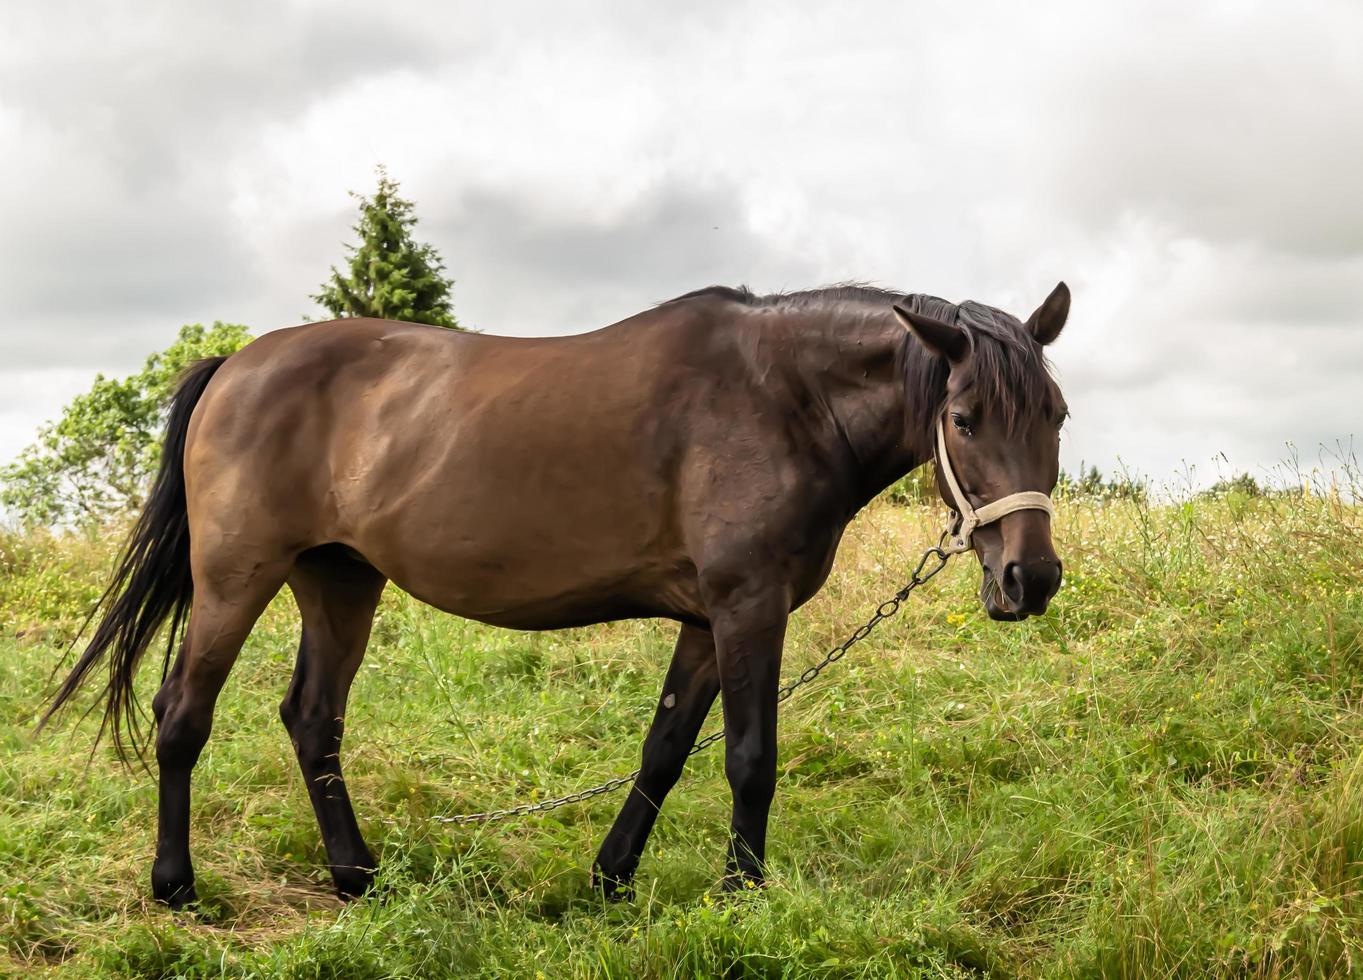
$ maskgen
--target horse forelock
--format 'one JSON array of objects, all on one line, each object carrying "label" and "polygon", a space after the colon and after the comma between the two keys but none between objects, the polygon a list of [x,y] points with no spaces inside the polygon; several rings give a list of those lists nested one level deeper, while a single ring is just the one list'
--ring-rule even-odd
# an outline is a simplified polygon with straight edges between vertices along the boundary
[{"label": "horse forelock", "polygon": [[1040,417],[1052,417],[1058,412],[1062,396],[1041,346],[1022,322],[1010,314],[974,301],[966,301],[953,307],[954,317],[939,316],[965,329],[971,338],[972,354],[961,367],[965,374],[962,381],[977,392],[985,406],[999,410],[1009,431],[1014,431]]}]

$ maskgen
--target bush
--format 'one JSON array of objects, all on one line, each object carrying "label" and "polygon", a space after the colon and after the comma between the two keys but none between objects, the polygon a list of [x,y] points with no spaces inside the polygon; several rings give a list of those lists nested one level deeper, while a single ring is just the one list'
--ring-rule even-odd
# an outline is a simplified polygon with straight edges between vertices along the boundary
[{"label": "bush", "polygon": [[182,326],[176,341],[164,351],[150,355],[141,371],[122,380],[97,376],[90,390],[74,398],[57,420],[41,427],[36,442],[24,449],[16,461],[0,471],[0,503],[25,526],[96,525],[141,506],[146,489],[159,463],[162,417],[179,375],[188,365],[201,358],[234,353],[252,339],[246,327],[218,322],[208,329],[198,324]]},{"label": "bush", "polygon": [[1062,470],[1057,483],[1056,495],[1072,498],[1091,498],[1113,500],[1145,501],[1148,495],[1148,488],[1145,482],[1124,472],[1112,477],[1104,477],[1096,466],[1090,464],[1087,468],[1081,463],[1078,475],[1072,475]]}]

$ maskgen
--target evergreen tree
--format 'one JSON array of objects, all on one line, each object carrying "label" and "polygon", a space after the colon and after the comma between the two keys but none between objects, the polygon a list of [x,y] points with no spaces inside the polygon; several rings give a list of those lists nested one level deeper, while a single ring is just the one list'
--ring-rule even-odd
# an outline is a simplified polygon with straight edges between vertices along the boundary
[{"label": "evergreen tree", "polygon": [[312,298],[336,317],[367,316],[461,329],[450,306],[451,282],[443,276],[445,265],[432,245],[415,242],[410,231],[417,222],[412,201],[399,197],[399,186],[381,166],[378,170],[378,187],[372,198],[350,192],[359,203],[359,220],[353,229],[359,237],[359,245],[348,245],[347,274],[332,266],[330,278]]}]

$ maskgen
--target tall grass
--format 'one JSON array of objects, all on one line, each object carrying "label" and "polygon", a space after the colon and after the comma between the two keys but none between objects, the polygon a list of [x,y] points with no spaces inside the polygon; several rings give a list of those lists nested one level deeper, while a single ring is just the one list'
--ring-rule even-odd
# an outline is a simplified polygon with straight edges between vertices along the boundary
[{"label": "tall grass", "polygon": [[[717,898],[729,803],[718,750],[695,758],[661,818],[632,903],[605,907],[587,893],[587,866],[620,801],[618,795],[508,824],[449,828],[429,817],[504,805],[579,788],[633,767],[674,637],[670,624],[639,621],[542,635],[501,632],[444,616],[390,591],[351,701],[344,761],[362,825],[382,859],[382,898],[342,905],[331,897],[316,827],[277,714],[298,636],[287,595],[271,607],[248,643],[219,706],[213,737],[195,776],[193,843],[203,905],[196,916],[172,916],[147,898],[156,801],[150,777],[121,770],[103,748],[88,762],[91,721],[30,736],[52,668],[109,566],[115,537],[0,537],[0,939],[15,975],[383,977],[468,976],[816,976],[1331,977],[1363,970],[1363,512],[1338,496],[1229,496],[1153,506],[1138,498],[1064,504],[1055,531],[1067,578],[1050,616],[1018,625],[991,624],[978,607],[976,564],[960,559],[820,682],[784,706],[769,889],[730,900]],[[795,617],[787,642],[787,675],[809,663],[893,590],[937,527],[938,510],[882,504],[857,520],[826,590]],[[144,704],[159,678],[146,668]]]}]

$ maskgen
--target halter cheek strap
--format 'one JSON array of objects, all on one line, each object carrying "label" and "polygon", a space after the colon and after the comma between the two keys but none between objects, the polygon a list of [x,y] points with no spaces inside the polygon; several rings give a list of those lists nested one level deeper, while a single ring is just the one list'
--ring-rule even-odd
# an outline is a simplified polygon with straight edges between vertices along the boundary
[{"label": "halter cheek strap", "polygon": [[955,505],[952,522],[942,549],[946,554],[955,554],[970,550],[972,534],[976,528],[995,522],[1007,515],[1020,510],[1042,510],[1054,519],[1055,513],[1050,495],[1036,491],[1026,491],[1010,494],[976,509],[972,508],[968,498],[959,485],[947,454],[943,421],[939,419],[936,430],[937,461]]}]

